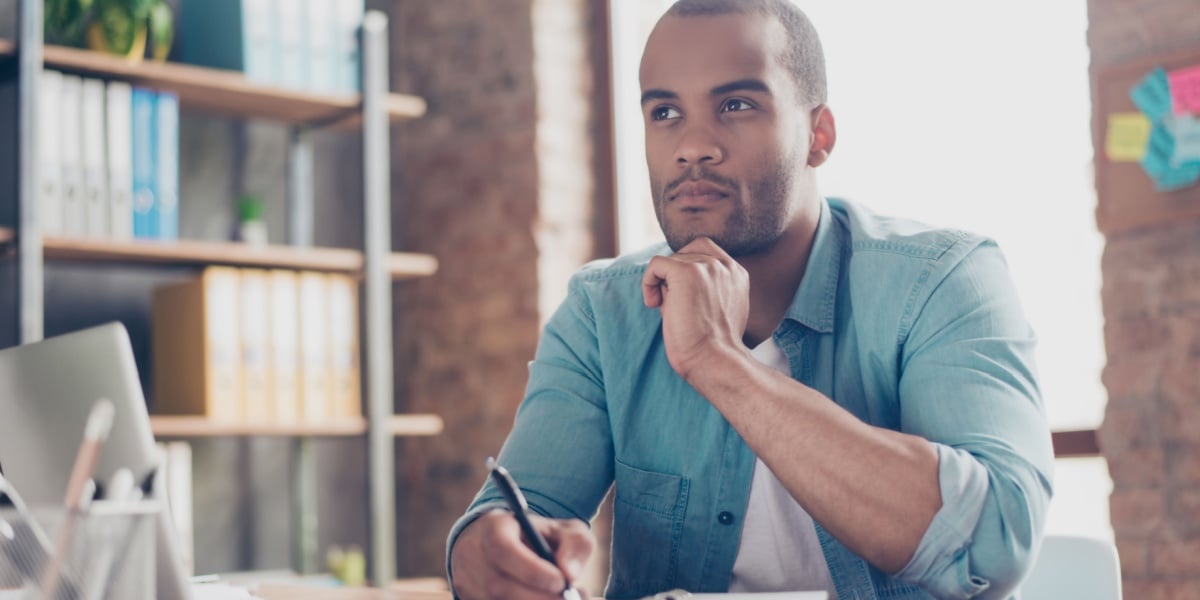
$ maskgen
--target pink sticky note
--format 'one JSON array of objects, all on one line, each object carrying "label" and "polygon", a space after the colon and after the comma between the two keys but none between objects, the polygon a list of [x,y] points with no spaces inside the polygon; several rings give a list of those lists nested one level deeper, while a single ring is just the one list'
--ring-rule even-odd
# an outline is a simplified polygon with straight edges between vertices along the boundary
[{"label": "pink sticky note", "polygon": [[1172,101],[1173,113],[1177,115],[1190,114],[1200,114],[1200,65],[1169,71],[1167,75]]}]

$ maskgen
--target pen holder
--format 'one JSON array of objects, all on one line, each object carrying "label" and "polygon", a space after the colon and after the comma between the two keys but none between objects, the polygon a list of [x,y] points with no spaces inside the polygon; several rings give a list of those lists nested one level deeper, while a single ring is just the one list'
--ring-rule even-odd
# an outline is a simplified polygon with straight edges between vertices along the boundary
[{"label": "pen holder", "polygon": [[27,600],[151,600],[155,592],[155,515],[162,507],[153,501],[114,504],[98,501],[85,511],[70,511],[61,507],[26,511],[0,510],[0,589],[9,590],[0,597]]}]

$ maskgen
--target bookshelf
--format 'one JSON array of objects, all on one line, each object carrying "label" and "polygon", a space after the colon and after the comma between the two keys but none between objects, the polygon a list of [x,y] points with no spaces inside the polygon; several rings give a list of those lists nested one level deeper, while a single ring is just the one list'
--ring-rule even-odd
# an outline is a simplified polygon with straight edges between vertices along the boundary
[{"label": "bookshelf", "polygon": [[[253,82],[239,73],[183,64],[150,62],[132,63],[122,58],[70,47],[46,45],[43,51],[43,63],[48,67],[79,74],[123,81],[178,93],[183,108],[231,116],[261,118],[283,123],[314,125],[336,124],[343,127],[361,126],[362,98],[355,94],[322,94],[282,88]],[[423,116],[426,110],[426,102],[421,98],[404,94],[389,93],[385,99],[388,118],[393,122]],[[0,57],[16,55],[17,46],[10,40],[0,39]]]},{"label": "bookshelf", "polygon": [[[353,419],[337,419],[319,423],[263,424],[234,422],[230,423],[217,422],[204,417],[192,416],[152,415],[150,419],[152,431],[156,438],[197,438],[231,436],[308,437],[356,437],[364,435],[367,430],[367,420],[363,418]],[[384,427],[392,436],[430,436],[440,434],[443,429],[442,419],[435,415],[395,415],[386,420]]]},{"label": "bookshelf", "polygon": [[[238,243],[192,241],[162,242],[138,240],[121,242],[99,239],[47,236],[42,239],[44,259],[56,261],[75,261],[191,267],[214,265],[261,268],[274,268],[347,273],[361,277],[364,266],[363,254],[358,250],[335,248],[311,248],[274,245],[256,247]],[[395,282],[433,275],[438,267],[436,258],[425,254],[407,253],[391,253],[388,258],[388,271]],[[14,250],[15,235],[11,229],[0,227],[0,256]]]},{"label": "bookshelf", "polygon": [[[57,262],[87,262],[122,267],[179,267],[200,269],[211,264],[349,273],[361,278],[363,307],[360,318],[365,418],[317,424],[231,425],[194,417],[152,416],[152,432],[159,438],[207,438],[227,436],[266,436],[292,439],[293,549],[297,571],[312,572],[317,564],[315,439],[357,437],[366,439],[371,578],[376,585],[386,586],[394,577],[396,551],[394,441],[397,436],[430,436],[442,432],[442,420],[434,415],[392,415],[392,282],[433,275],[438,261],[430,255],[391,252],[390,123],[423,116],[427,106],[422,98],[389,91],[387,21],[383,13],[367,12],[361,26],[362,93],[353,94],[321,94],[256,83],[238,73],[175,63],[133,62],[84,50],[42,44],[42,3],[38,0],[18,0],[16,40],[0,38],[0,76],[16,81],[15,147],[16,177],[13,227],[0,227],[0,257],[14,266],[16,285],[0,289],[0,306],[21,343],[37,341],[43,336],[45,315],[44,265]],[[39,176],[37,145],[39,77],[45,68],[177,93],[182,109],[233,117],[266,119],[289,126],[287,167],[288,207],[287,246],[251,247],[243,244],[193,241],[164,242],[107,240],[44,236],[37,228]],[[361,130],[363,141],[363,249],[313,248],[313,130],[329,128]],[[88,310],[84,301],[77,310]]]}]

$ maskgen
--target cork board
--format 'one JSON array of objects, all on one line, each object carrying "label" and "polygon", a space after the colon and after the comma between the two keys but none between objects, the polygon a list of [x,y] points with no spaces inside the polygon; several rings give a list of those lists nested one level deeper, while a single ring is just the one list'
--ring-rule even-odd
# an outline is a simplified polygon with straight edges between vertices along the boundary
[{"label": "cork board", "polygon": [[1109,162],[1104,150],[1109,114],[1138,112],[1128,93],[1136,84],[1156,67],[1171,70],[1200,64],[1200,46],[1183,51],[1150,56],[1128,63],[1102,68],[1096,77],[1093,87],[1093,144],[1095,148],[1095,173],[1097,196],[1096,220],[1099,231],[1108,235],[1186,219],[1200,219],[1200,184],[1173,191],[1157,191],[1152,180],[1137,162]]}]

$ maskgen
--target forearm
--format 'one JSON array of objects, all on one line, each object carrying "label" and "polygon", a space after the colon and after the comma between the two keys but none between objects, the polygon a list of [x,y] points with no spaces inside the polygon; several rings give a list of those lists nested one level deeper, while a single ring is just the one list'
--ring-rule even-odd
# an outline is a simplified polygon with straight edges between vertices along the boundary
[{"label": "forearm", "polygon": [[937,453],[929,442],[919,437],[872,426],[859,420],[820,393],[757,362],[748,352],[730,350],[706,358],[704,364],[688,371],[688,381],[717,408],[807,512],[850,549],[885,571],[895,573],[908,563],[940,505]]}]

